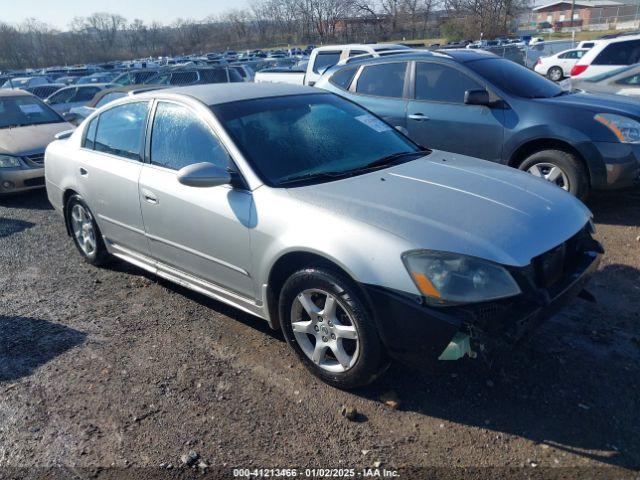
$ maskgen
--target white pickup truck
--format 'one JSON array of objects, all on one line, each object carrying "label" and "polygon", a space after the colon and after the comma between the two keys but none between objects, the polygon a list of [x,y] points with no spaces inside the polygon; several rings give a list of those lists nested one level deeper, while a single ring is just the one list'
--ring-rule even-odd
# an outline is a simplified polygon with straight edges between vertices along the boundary
[{"label": "white pickup truck", "polygon": [[306,70],[299,69],[275,68],[267,69],[257,72],[255,76],[255,82],[274,82],[313,86],[326,70],[344,60],[356,56],[363,58],[367,56],[376,57],[392,52],[411,49],[406,46],[395,44],[351,44],[347,45],[340,45],[326,46],[315,48],[310,55]]}]

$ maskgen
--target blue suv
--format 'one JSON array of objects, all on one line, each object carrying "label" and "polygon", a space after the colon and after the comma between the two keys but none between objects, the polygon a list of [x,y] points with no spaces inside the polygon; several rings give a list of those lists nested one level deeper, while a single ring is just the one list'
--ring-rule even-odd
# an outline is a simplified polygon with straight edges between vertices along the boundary
[{"label": "blue suv", "polygon": [[355,57],[328,70],[316,86],[339,94],[368,108],[420,144],[435,149],[477,157],[515,167],[551,181],[580,198],[586,198],[590,189],[605,189],[631,186],[638,181],[640,173],[640,102],[619,95],[601,95],[563,91],[559,86],[521,65],[486,52],[474,50],[447,50],[442,52],[414,51],[381,58],[369,59]]}]

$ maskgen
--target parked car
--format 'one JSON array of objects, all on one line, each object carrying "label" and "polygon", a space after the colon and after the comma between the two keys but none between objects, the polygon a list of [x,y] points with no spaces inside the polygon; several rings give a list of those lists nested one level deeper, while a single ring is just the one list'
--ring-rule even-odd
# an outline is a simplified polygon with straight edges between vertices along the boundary
[{"label": "parked car", "polygon": [[89,84],[104,83],[110,83],[117,75],[112,72],[101,72],[99,73],[95,73],[91,75],[79,78],[76,84],[79,85]]},{"label": "parked car", "polygon": [[255,77],[255,72],[250,66],[246,65],[230,65],[229,68],[237,72],[240,76],[244,82],[253,82]]},{"label": "parked car", "polygon": [[67,113],[63,114],[64,119],[77,126],[86,118],[96,110],[111,102],[127,96],[133,96],[141,93],[167,87],[156,85],[127,85],[102,90],[95,94],[91,101],[85,105],[71,108]]},{"label": "parked car", "polygon": [[51,95],[60,89],[67,85],[60,83],[50,83],[48,84],[26,87],[22,89],[37,96],[42,99],[49,97]]},{"label": "parked car", "polygon": [[382,52],[393,50],[410,50],[409,47],[395,44],[351,44],[347,45],[339,45],[327,46],[315,48],[312,52],[308,62],[306,71],[279,68],[262,70],[257,72],[255,78],[255,82],[279,82],[300,85],[306,85],[313,86],[316,82],[327,69],[350,57],[367,54],[377,57]]},{"label": "parked car", "polygon": [[174,70],[166,71],[150,78],[144,84],[163,85],[182,86],[204,84],[238,82],[243,82],[242,78],[238,72],[225,66],[226,67],[209,67],[187,68],[178,68]]},{"label": "parked car", "polygon": [[72,108],[84,105],[91,101],[97,92],[114,86],[111,84],[92,84],[90,85],[74,85],[62,88],[47,98],[45,102],[60,114],[67,112]]},{"label": "parked car", "polygon": [[44,152],[47,145],[53,140],[55,135],[72,127],[36,96],[21,90],[0,90],[0,196],[44,187]]},{"label": "parked car", "polygon": [[571,71],[571,77],[577,77],[586,78],[598,75],[640,62],[640,35],[626,35],[607,39],[597,40],[592,48],[585,54],[580,59],[574,66]]},{"label": "parked car", "polygon": [[577,89],[593,93],[607,93],[631,96],[636,98],[640,97],[640,63],[634,65],[614,70],[598,75],[585,78],[575,77],[571,79],[571,87]]},{"label": "parked car", "polygon": [[[460,155],[424,150],[368,111],[331,93],[299,86],[244,83],[159,90],[117,101],[93,114],[67,139],[54,142],[46,151],[46,182],[49,201],[61,213],[80,255],[90,264],[101,265],[111,255],[266,320],[273,329],[279,328],[302,361],[318,378],[345,389],[372,382],[385,368],[387,355],[400,360],[421,362],[481,355],[502,338],[512,343],[581,291],[592,272],[597,268],[602,250],[592,236],[591,214],[581,202],[546,182],[510,168]],[[362,245],[376,245],[375,253]]]},{"label": "parked car", "polygon": [[42,85],[52,83],[48,77],[40,76],[33,76],[31,77],[17,77],[9,79],[2,85],[2,89],[22,89],[34,86]]},{"label": "parked car", "polygon": [[622,96],[614,97],[563,91],[561,87],[521,65],[480,50],[448,50],[444,52],[414,52],[404,55],[367,60],[332,69],[318,82],[317,87],[338,93],[364,106],[407,133],[416,142],[436,149],[478,157],[521,169],[546,179],[584,200],[591,188],[600,189],[625,187],[637,183],[640,170],[640,108],[637,102]]},{"label": "parked car", "polygon": [[125,72],[113,79],[110,83],[123,86],[130,85],[137,85],[145,83],[149,79],[159,74],[164,70],[156,69],[139,69]]},{"label": "parked car", "polygon": [[551,80],[557,82],[568,76],[576,62],[589,50],[587,49],[570,49],[545,57],[539,57],[534,67],[535,71],[540,74],[546,76]]}]

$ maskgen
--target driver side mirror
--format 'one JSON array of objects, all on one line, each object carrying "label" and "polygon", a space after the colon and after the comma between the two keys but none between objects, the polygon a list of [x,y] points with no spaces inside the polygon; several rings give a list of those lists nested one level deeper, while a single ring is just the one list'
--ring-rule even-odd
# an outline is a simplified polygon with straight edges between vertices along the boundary
[{"label": "driver side mirror", "polygon": [[63,119],[68,122],[71,123],[75,123],[77,119],[78,121],[78,116],[76,113],[68,112],[64,112],[62,115]]},{"label": "driver side mirror", "polygon": [[492,104],[488,90],[466,90],[464,97],[464,103],[468,105],[477,105],[491,107]]},{"label": "driver side mirror", "polygon": [[230,173],[227,170],[208,162],[203,162],[186,166],[179,170],[177,174],[177,179],[181,184],[192,187],[214,187],[231,183],[232,178]]}]

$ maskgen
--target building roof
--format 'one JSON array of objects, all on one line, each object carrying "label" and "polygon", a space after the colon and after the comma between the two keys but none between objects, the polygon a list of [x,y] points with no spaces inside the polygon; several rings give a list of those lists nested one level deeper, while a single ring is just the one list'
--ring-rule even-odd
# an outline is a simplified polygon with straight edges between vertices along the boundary
[{"label": "building roof", "polygon": [[[610,0],[575,0],[575,6],[581,8],[591,8],[613,6],[620,6],[625,5],[621,2]],[[553,7],[557,5],[564,4],[570,4],[573,2],[570,0],[557,0],[543,5],[541,5],[532,9],[534,11],[542,11],[548,8]]]},{"label": "building roof", "polygon": [[[220,104],[238,101],[270,97],[306,94],[314,94],[323,93],[323,91],[315,88],[281,83],[261,83],[240,82],[236,83],[220,83],[171,88],[162,90],[162,94],[177,94],[190,96],[210,106]],[[150,94],[144,93],[139,96],[145,96]],[[151,92],[152,95],[158,92]]]}]

